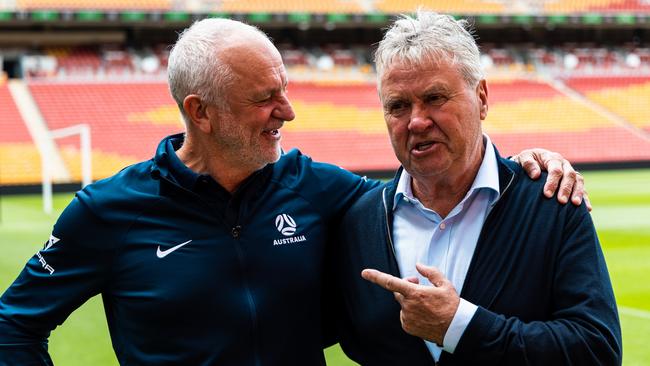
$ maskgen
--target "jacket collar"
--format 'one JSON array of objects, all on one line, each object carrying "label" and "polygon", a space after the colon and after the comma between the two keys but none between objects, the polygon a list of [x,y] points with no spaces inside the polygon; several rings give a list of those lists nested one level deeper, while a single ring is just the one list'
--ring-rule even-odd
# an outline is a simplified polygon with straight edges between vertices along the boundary
[{"label": "jacket collar", "polygon": [[[214,193],[223,200],[227,200],[232,195],[217,183],[211,176],[197,173],[188,168],[178,157],[175,152],[181,147],[184,142],[185,133],[180,133],[168,136],[161,140],[157,148],[153,161],[151,172],[152,177],[158,179],[162,177],[166,181],[187,191],[193,192],[199,180],[206,180],[212,182],[213,186],[217,187]],[[265,167],[255,172],[245,179],[240,186],[234,193],[235,196],[242,196],[243,192],[255,192],[261,189],[270,178],[272,173],[274,164],[267,164]]]},{"label": "jacket collar", "polygon": [[153,163],[151,168],[151,172],[154,177],[164,177],[168,179],[170,178],[170,173],[173,169],[170,165],[170,158],[174,158],[169,155],[168,147],[168,143],[173,145],[173,141],[178,141],[179,146],[183,144],[184,138],[184,133],[180,133],[178,134],[171,135],[162,139],[158,145],[153,159]]}]

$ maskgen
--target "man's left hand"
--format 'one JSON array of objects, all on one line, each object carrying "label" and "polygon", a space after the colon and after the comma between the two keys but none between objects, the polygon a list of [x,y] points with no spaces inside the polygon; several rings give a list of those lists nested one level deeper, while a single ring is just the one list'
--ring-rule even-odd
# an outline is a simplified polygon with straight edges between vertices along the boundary
[{"label": "man's left hand", "polygon": [[548,171],[547,179],[544,188],[544,195],[550,199],[557,190],[557,200],[563,204],[567,203],[570,196],[571,202],[575,205],[580,205],[584,198],[587,209],[591,211],[592,207],[585,189],[584,188],[584,179],[561,154],[543,149],[539,148],[524,150],[517,155],[511,157],[512,160],[520,164],[532,179],[536,179],[540,177],[542,169]]},{"label": "man's left hand", "polygon": [[400,318],[403,330],[410,334],[430,341],[442,346],[445,335],[455,315],[460,302],[460,298],[451,282],[447,280],[441,272],[434,267],[417,264],[416,267],[419,273],[430,281],[434,286],[426,286],[418,284],[416,278],[403,279],[372,269],[364,269],[361,274],[363,278],[380,286],[394,293],[395,298],[401,306]]}]

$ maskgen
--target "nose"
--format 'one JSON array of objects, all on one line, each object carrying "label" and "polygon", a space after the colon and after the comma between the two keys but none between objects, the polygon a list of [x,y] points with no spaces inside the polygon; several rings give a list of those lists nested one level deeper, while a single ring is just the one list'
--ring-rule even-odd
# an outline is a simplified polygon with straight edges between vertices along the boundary
[{"label": "nose", "polygon": [[418,103],[414,103],[411,108],[411,113],[408,128],[411,132],[418,133],[424,132],[433,125],[433,121],[428,112],[426,107]]},{"label": "nose", "polygon": [[272,117],[285,121],[292,121],[295,117],[295,113],[291,104],[286,94],[284,93],[279,97],[278,106],[273,110]]}]

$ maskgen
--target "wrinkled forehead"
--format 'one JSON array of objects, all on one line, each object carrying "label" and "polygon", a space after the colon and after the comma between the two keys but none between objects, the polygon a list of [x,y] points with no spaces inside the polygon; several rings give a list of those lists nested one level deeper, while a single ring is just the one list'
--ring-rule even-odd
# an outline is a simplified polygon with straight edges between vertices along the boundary
[{"label": "wrinkled forehead", "polygon": [[389,64],[383,69],[382,73],[378,75],[378,87],[381,94],[382,87],[388,84],[393,84],[398,83],[402,84],[410,82],[420,81],[424,77],[430,78],[438,74],[449,73],[458,77],[462,78],[460,71],[456,64],[450,59],[432,57],[415,60],[406,59],[402,60],[396,60]]}]

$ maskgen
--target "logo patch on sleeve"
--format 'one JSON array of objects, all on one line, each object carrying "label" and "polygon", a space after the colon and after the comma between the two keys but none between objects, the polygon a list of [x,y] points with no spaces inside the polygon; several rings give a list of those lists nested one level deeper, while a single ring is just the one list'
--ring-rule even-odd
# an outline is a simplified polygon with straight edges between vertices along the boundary
[{"label": "logo patch on sleeve", "polygon": [[47,250],[59,241],[60,241],[60,239],[55,237],[56,236],[50,235],[50,237],[48,241],[45,245],[43,250]]},{"label": "logo patch on sleeve", "polygon": [[42,250],[37,252],[36,255],[38,258],[40,265],[41,263],[42,268],[49,272],[51,276],[55,271],[46,261],[42,254],[41,255],[41,251],[45,251],[52,247],[55,244],[61,240],[53,235],[50,235],[49,239],[45,245],[44,246]]}]

